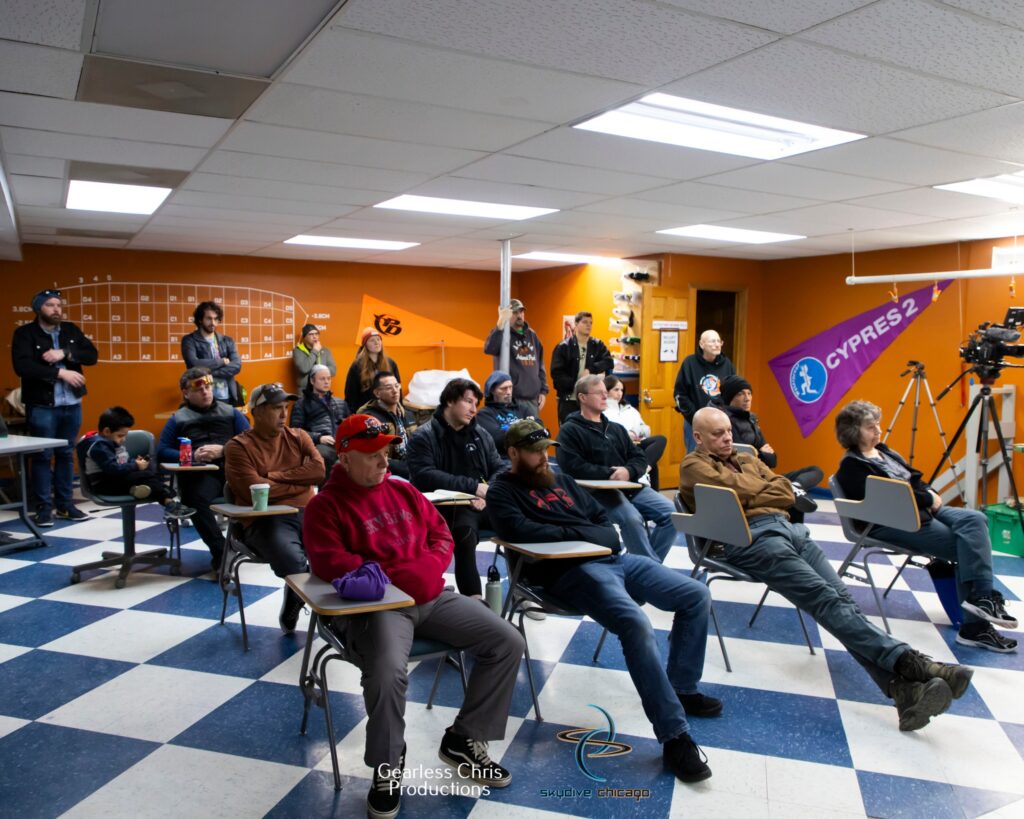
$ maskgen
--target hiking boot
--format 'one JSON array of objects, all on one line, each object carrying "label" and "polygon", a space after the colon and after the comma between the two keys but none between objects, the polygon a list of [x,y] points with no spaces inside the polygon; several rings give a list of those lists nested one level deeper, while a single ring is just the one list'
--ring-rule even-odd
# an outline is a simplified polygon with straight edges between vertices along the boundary
[{"label": "hiking boot", "polygon": [[286,634],[294,632],[297,625],[298,617],[304,606],[302,599],[288,586],[285,586],[284,593],[284,597],[279,615],[279,622],[281,630]]},{"label": "hiking boot", "polygon": [[495,788],[504,788],[511,784],[512,777],[510,772],[491,759],[488,754],[488,742],[462,737],[456,734],[449,728],[445,733],[439,749],[439,759],[456,768],[459,775],[473,780],[480,784]]},{"label": "hiking boot", "polygon": [[959,699],[965,692],[970,683],[974,670],[966,666],[939,662],[913,649],[909,649],[897,660],[894,671],[900,676],[910,681],[925,682],[933,678],[939,678],[945,680],[951,691],[954,699]]},{"label": "hiking boot", "polygon": [[83,512],[75,506],[71,506],[64,509],[58,509],[55,514],[58,519],[75,521],[79,521],[89,519],[90,516]]},{"label": "hiking boot", "polygon": [[900,731],[916,731],[929,723],[931,717],[944,713],[950,706],[952,699],[952,693],[948,685],[944,680],[937,678],[930,679],[926,682],[915,682],[897,676],[890,685],[890,693],[898,713]]},{"label": "hiking boot", "polygon": [[697,692],[693,694],[678,694],[679,699],[688,717],[711,717],[718,716],[723,711],[723,705],[721,700]]},{"label": "hiking boot", "polygon": [[1007,613],[1003,596],[998,592],[994,591],[987,595],[978,595],[963,601],[961,605],[964,610],[992,624],[1005,628],[1017,628],[1019,622]]},{"label": "hiking boot", "polygon": [[372,784],[367,796],[367,812],[369,819],[391,819],[397,815],[399,811],[401,796],[401,786],[405,760],[406,750],[404,746],[397,766],[393,768],[385,763],[378,766],[374,769]]},{"label": "hiking boot", "polygon": [[141,485],[136,485],[129,488],[129,494],[133,497],[140,500],[147,498],[151,495],[152,490],[148,485],[140,484]]},{"label": "hiking boot", "polygon": [[1017,640],[1001,634],[988,622],[978,624],[966,624],[961,627],[956,637],[957,644],[977,647],[998,653],[1015,653],[1017,648]]},{"label": "hiking boot", "polygon": [[663,759],[665,767],[669,768],[678,779],[684,782],[693,783],[705,780],[712,776],[711,770],[707,764],[707,757],[700,748],[692,739],[689,734],[685,733],[664,743],[663,750]]}]

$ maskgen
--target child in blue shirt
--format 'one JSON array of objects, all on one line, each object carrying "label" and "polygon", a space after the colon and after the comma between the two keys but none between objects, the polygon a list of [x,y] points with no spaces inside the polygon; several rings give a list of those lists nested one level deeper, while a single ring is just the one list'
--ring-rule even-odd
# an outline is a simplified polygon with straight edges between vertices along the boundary
[{"label": "child in blue shirt", "polygon": [[86,479],[94,492],[101,495],[130,495],[140,500],[148,498],[164,506],[166,518],[188,518],[196,511],[179,503],[164,481],[154,472],[147,456],[141,456],[131,459],[124,444],[128,433],[134,422],[133,416],[123,407],[115,406],[104,411],[99,418],[97,435],[83,440],[82,445],[86,447],[84,462]]}]

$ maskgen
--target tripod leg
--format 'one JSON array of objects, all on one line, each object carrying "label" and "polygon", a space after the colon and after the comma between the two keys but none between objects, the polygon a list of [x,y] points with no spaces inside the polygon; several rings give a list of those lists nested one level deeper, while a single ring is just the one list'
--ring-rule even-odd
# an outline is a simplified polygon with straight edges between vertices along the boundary
[{"label": "tripod leg", "polygon": [[[924,378],[924,385],[931,410],[935,419],[941,442],[945,448],[945,460],[948,462],[959,492],[962,501],[966,503],[966,494],[955,462],[949,454],[951,447],[947,447],[947,442],[946,438],[937,409],[936,403],[932,395],[927,378]],[[943,461],[940,457],[939,464],[940,469]]]},{"label": "tripod leg", "polygon": [[950,459],[950,454],[956,445],[965,430],[971,416],[977,408],[983,397],[980,392],[972,402],[967,412],[957,428],[949,444],[943,453],[935,470],[929,478],[928,483],[930,484],[934,481],[938,474],[943,460]]},{"label": "tripod leg", "polygon": [[[1002,433],[1000,421],[995,409],[994,400],[989,396],[989,409],[995,429],[1000,451],[1000,455],[1002,466],[1006,471],[1013,499],[1017,499],[1018,495],[1010,461],[1007,455],[1007,451],[1006,442]],[[1024,512],[1021,508],[1019,501],[1015,506],[1022,533],[1024,533]]]},{"label": "tripod leg", "polygon": [[908,464],[912,467],[913,463],[918,422],[918,418],[920,398],[920,390],[921,376],[916,371],[912,379],[915,386],[915,392],[914,401],[912,409],[912,421]]},{"label": "tripod leg", "polygon": [[891,421],[880,442],[885,443],[896,424],[898,418],[903,408],[912,385],[912,379],[907,385],[905,390],[893,414]]}]

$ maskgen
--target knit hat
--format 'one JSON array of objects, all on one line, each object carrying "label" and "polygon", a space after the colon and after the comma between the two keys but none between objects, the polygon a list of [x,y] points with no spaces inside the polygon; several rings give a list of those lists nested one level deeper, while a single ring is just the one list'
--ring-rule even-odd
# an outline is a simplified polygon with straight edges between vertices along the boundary
[{"label": "knit hat", "polygon": [[45,289],[34,295],[31,302],[31,306],[33,311],[38,314],[43,304],[53,298],[61,299],[61,291],[54,289]]},{"label": "knit hat", "polygon": [[371,327],[365,327],[360,336],[360,347],[365,347],[367,340],[373,336],[380,336],[380,333],[375,329]]},{"label": "knit hat", "polygon": [[724,405],[728,406],[736,395],[743,390],[752,390],[750,383],[741,376],[733,374],[723,379],[720,386],[721,396]]},{"label": "knit hat", "polygon": [[484,386],[484,396],[489,401],[494,388],[507,381],[511,381],[511,375],[502,371],[494,371],[486,380]]},{"label": "knit hat", "polygon": [[301,328],[300,338],[303,339],[312,331],[318,331],[318,327],[316,325],[307,323]]}]

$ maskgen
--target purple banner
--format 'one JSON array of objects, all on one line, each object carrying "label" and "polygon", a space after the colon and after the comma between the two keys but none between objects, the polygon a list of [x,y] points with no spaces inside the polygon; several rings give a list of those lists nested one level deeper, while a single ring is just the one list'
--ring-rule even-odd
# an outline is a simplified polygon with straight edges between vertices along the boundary
[{"label": "purple banner", "polygon": [[[804,437],[808,436],[854,384],[860,376],[912,321],[932,303],[933,288],[928,286],[903,296],[895,303],[891,301],[846,320],[808,339],[769,361],[769,365],[787,400]],[[944,290],[952,281],[947,279],[938,285],[940,291]]]}]

